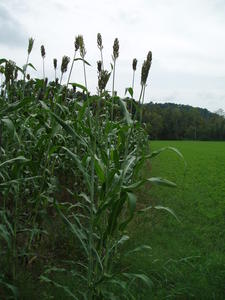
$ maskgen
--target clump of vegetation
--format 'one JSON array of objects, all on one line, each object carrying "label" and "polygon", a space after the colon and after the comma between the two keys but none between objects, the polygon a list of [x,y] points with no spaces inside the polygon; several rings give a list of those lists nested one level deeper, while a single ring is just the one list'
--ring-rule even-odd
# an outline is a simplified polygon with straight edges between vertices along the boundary
[{"label": "clump of vegetation", "polygon": [[146,125],[147,132],[149,132],[151,139],[168,140],[216,140],[225,141],[225,120],[224,116],[209,112],[207,109],[200,108],[187,105],[183,105],[171,103],[153,103],[151,102],[144,105],[143,121]]},{"label": "clump of vegetation", "polygon": [[[60,81],[57,77],[57,59],[53,60],[56,80],[49,82],[46,77],[44,65],[46,49],[41,45],[41,55],[43,62],[43,79],[31,78],[27,72],[28,68],[36,69],[29,61],[33,47],[34,39],[29,39],[26,64],[21,68],[8,59],[0,59],[1,71],[5,80],[1,86],[0,107],[0,149],[1,153],[0,168],[0,216],[0,239],[1,243],[0,270],[0,298],[21,298],[25,288],[20,288],[21,270],[43,284],[44,289],[38,293],[38,299],[49,299],[56,292],[46,288],[48,284],[63,291],[63,298],[84,299],[138,299],[131,288],[140,280],[151,286],[151,282],[145,274],[131,273],[127,270],[121,270],[119,266],[121,246],[129,239],[126,229],[128,225],[139,211],[135,191],[146,182],[174,187],[174,183],[158,177],[143,177],[142,168],[150,158],[160,153],[165,148],[150,154],[149,150],[148,137],[141,123],[133,118],[127,108],[127,103],[115,94],[115,68],[119,53],[119,42],[116,38],[113,47],[113,81],[111,94],[106,88],[111,74],[103,65],[102,38],[98,33],[97,42],[102,59],[98,62],[98,95],[91,96],[87,89],[86,52],[83,36],[76,37],[74,55],[66,85],[62,84],[69,66],[70,59],[67,55],[62,57]],[[74,63],[80,61],[83,65],[85,86],[70,81]],[[151,64],[152,56],[150,51],[142,69],[141,90],[141,98],[143,103],[147,79]],[[135,105],[137,112],[139,108],[133,99],[128,99],[128,106]],[[147,244],[132,250],[150,249]],[[62,275],[68,278],[67,282],[61,281]],[[133,73],[138,62],[133,61]],[[133,96],[133,88],[126,89]],[[75,283],[68,286],[68,281]],[[76,58],[79,51],[81,56]],[[136,114],[141,117],[143,113]]]}]

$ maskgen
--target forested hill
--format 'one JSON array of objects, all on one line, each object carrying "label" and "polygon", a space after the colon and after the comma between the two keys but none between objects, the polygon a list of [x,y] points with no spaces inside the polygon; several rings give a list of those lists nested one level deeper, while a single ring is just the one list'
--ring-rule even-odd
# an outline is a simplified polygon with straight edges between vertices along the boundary
[{"label": "forested hill", "polygon": [[146,124],[151,139],[170,139],[177,140],[181,139],[200,140],[225,140],[225,118],[215,113],[212,113],[205,109],[194,107],[187,105],[181,105],[170,103],[160,104],[151,102],[144,105],[143,114],[143,120]]}]

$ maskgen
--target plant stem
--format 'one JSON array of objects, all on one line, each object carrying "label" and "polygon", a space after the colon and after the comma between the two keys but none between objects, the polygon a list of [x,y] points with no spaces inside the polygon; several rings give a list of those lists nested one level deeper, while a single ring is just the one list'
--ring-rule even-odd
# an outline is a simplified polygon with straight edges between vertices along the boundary
[{"label": "plant stem", "polygon": [[132,91],[134,89],[134,85],[135,75],[135,70],[133,70],[133,74],[132,83]]},{"label": "plant stem", "polygon": [[[133,74],[132,83],[133,97],[134,97],[134,86],[135,74],[135,70],[133,70]],[[131,107],[131,118],[132,116],[133,104],[133,100],[132,98]]]},{"label": "plant stem", "polygon": [[43,59],[43,80],[45,80],[45,72],[44,61],[44,57]]},{"label": "plant stem", "polygon": [[28,53],[26,62],[24,72],[23,87],[23,99],[24,97],[25,87],[26,79],[26,75],[27,67],[29,60],[29,53]]},{"label": "plant stem", "polygon": [[63,72],[61,72],[60,83],[61,86],[63,76]]},{"label": "plant stem", "polygon": [[103,56],[102,49],[100,50],[101,56],[102,66],[102,70],[104,70]]},{"label": "plant stem", "polygon": [[74,61],[76,57],[76,52],[75,50],[73,59],[69,74],[66,87],[68,87],[68,86],[71,76],[74,64]]},{"label": "plant stem", "polygon": [[[143,83],[141,86],[141,90],[138,102],[139,106],[138,104],[138,109],[140,109],[141,97],[142,97],[143,89]],[[137,115],[137,108],[135,114],[134,118],[136,121]]]},{"label": "plant stem", "polygon": [[112,91],[112,109],[111,116],[111,120],[113,120],[114,106],[114,95],[115,97],[114,93],[115,94],[114,90],[115,78],[115,71],[116,63],[116,59],[114,59],[113,70],[113,76]]},{"label": "plant stem", "polygon": [[143,93],[141,107],[140,121],[141,124],[142,122],[142,118],[143,110],[143,106],[145,94],[145,90],[146,86],[145,84],[143,87]]},{"label": "plant stem", "polygon": [[85,63],[83,59],[83,66],[84,74],[85,86],[88,91],[87,84],[86,71]]},{"label": "plant stem", "polygon": [[29,60],[29,53],[27,56],[26,65],[25,63],[24,77],[24,82],[26,79],[26,75],[27,67]]},{"label": "plant stem", "polygon": [[[94,164],[96,148],[96,134],[94,134],[94,140],[91,139],[91,143],[93,148],[91,164],[91,177],[90,198],[90,212],[89,227],[88,248],[88,290],[89,288],[88,294],[88,298],[89,300],[93,300],[93,288],[92,286],[94,273],[93,272],[94,269],[93,264],[93,252],[92,250],[94,246],[93,237],[94,233],[93,229],[94,217],[93,213],[94,207],[94,199],[95,179],[95,175]],[[88,119],[90,128],[92,131],[92,119],[90,113],[90,106],[88,93],[85,63],[83,60],[84,79],[85,81],[86,92],[88,104]]]}]

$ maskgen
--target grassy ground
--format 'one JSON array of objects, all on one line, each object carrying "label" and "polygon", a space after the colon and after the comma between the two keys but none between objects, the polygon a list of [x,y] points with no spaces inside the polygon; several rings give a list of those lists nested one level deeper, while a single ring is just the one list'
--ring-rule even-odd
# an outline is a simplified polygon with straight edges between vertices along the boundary
[{"label": "grassy ground", "polygon": [[[225,188],[224,172],[225,168],[225,143],[219,142],[170,142],[158,141],[151,143],[151,149],[155,150],[168,145],[178,148],[183,154],[187,163],[187,170],[184,175],[184,163],[176,154],[170,151],[165,152],[156,157],[146,169],[146,176],[159,176],[164,177],[177,183],[178,187],[174,189],[170,188],[154,187],[147,186],[138,193],[138,207],[142,208],[148,205],[160,205],[171,208],[180,220],[179,223],[168,211],[154,209],[137,218],[130,226],[129,231],[131,238],[124,252],[142,244],[150,245],[152,250],[134,254],[123,260],[118,270],[125,270],[130,265],[134,273],[145,273],[150,277],[153,283],[151,291],[141,284],[136,290],[137,300],[162,299],[225,299],[225,206],[224,202]],[[70,299],[60,290],[41,284],[37,279],[40,274],[38,267],[34,263],[34,271],[23,269],[19,275],[17,285],[22,292],[20,299],[39,299],[39,295],[44,299]],[[59,274],[59,282],[64,283],[73,290],[78,288],[77,283],[67,276]],[[67,249],[67,253],[73,252],[73,244],[71,249]]]},{"label": "grassy ground", "polygon": [[152,291],[143,292],[142,286],[138,292],[141,299],[150,299],[150,295],[155,299],[225,299],[225,179],[225,142],[203,142],[158,141],[150,143],[152,150],[169,145],[178,148],[183,154],[188,165],[186,173],[184,177],[184,163],[172,152],[164,153],[154,159],[151,171],[152,175],[165,177],[176,182],[179,187],[175,189],[156,187],[141,192],[139,196],[139,202],[148,204],[161,205],[171,208],[180,220],[180,224],[172,215],[164,211],[154,210],[147,212],[144,218],[140,218],[132,224],[130,229],[133,233],[133,238],[129,246],[134,246],[133,242],[135,239],[135,245],[147,244],[153,247],[151,251],[136,255],[132,260],[132,264],[135,271],[141,270],[150,276],[154,284]]}]

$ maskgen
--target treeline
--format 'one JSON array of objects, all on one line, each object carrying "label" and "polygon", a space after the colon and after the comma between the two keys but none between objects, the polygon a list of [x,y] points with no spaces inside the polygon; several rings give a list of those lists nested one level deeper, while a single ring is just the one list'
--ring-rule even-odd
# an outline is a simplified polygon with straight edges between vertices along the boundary
[{"label": "treeline", "polygon": [[206,109],[198,108],[187,105],[181,105],[170,103],[160,104],[151,102],[144,105],[143,114],[143,122],[145,122],[147,130],[151,139],[180,140],[225,140],[225,118],[215,113],[211,113]]}]

